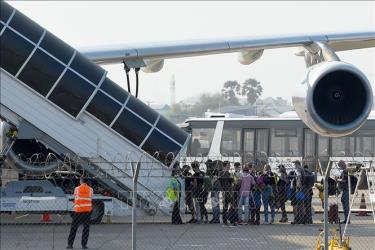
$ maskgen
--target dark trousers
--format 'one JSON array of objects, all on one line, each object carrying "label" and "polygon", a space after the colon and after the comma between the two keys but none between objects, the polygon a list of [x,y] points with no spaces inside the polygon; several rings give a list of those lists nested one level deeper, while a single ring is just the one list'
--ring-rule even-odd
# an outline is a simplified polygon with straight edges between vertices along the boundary
[{"label": "dark trousers", "polygon": [[222,192],[224,197],[223,198],[223,209],[222,213],[223,223],[227,223],[229,218],[228,217],[228,209],[229,205],[232,201],[232,195],[230,191],[225,191],[223,192]]},{"label": "dark trousers", "polygon": [[306,200],[304,202],[305,211],[305,215],[304,222],[307,224],[311,224],[313,223],[312,218],[312,202],[313,194],[311,189],[311,191],[309,190],[306,196]]},{"label": "dark trousers", "polygon": [[341,201],[343,208],[344,216],[345,218],[344,217],[345,222],[347,221],[349,213],[349,191],[345,189],[342,192]]},{"label": "dark trousers", "polygon": [[206,191],[205,190],[202,194],[202,203],[199,205],[201,205],[200,209],[201,207],[201,219],[206,218],[204,219],[208,220],[208,213],[206,207],[206,205],[208,198],[209,193]]},{"label": "dark trousers", "polygon": [[251,222],[257,225],[261,224],[260,223],[260,209],[261,207],[259,206],[254,207],[251,211]]},{"label": "dark trousers", "polygon": [[178,201],[177,200],[174,204],[172,212],[172,224],[182,224],[182,220],[180,214],[180,202]]},{"label": "dark trousers", "polygon": [[91,212],[83,212],[79,213],[73,212],[72,215],[72,221],[69,235],[68,240],[68,246],[73,246],[74,241],[77,231],[78,228],[80,224],[83,224],[83,229],[81,243],[82,246],[86,246],[88,241],[89,235],[89,230],[90,222]]}]

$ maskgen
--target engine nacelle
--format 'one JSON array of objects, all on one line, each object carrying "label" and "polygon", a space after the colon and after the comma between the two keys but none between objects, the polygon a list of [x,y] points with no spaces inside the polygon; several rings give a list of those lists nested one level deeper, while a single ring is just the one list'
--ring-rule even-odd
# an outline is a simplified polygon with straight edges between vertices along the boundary
[{"label": "engine nacelle", "polygon": [[332,61],[320,63],[310,67],[305,80],[297,87],[297,91],[292,98],[293,104],[296,111],[299,116],[305,123],[309,127],[315,132],[323,136],[338,137],[347,135],[352,133],[361,127],[366,120],[372,109],[373,97],[372,87],[366,76],[358,69],[352,65],[341,61]]},{"label": "engine nacelle", "polygon": [[146,66],[142,68],[142,71],[146,73],[154,73],[159,71],[163,68],[164,64],[164,60],[162,59],[144,59],[144,62]]}]

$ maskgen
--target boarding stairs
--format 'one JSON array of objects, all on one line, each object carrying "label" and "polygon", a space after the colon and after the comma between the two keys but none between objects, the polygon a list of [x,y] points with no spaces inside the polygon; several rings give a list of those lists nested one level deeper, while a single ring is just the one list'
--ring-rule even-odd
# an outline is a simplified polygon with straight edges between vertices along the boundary
[{"label": "boarding stairs", "polygon": [[[77,159],[81,167],[129,204],[135,203],[130,199],[132,190],[132,175],[130,164],[141,162],[141,167],[138,182],[138,205],[150,214],[154,213],[159,204],[163,199],[172,167],[186,147],[190,136],[175,125],[109,79],[105,70],[90,61],[85,56],[3,1],[0,1],[2,11],[0,22],[1,52],[0,83],[0,118],[18,129],[17,139],[35,139],[59,155],[70,155]],[[12,153],[11,144],[7,144],[2,154]],[[13,154],[13,159],[17,161]]]}]

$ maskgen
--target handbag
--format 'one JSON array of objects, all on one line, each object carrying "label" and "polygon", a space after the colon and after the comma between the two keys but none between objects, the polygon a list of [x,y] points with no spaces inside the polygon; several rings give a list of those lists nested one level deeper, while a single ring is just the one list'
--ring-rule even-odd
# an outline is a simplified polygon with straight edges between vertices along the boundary
[{"label": "handbag", "polygon": [[175,203],[168,198],[169,197],[164,197],[159,204],[159,209],[166,211],[169,213],[172,213],[174,204]]}]

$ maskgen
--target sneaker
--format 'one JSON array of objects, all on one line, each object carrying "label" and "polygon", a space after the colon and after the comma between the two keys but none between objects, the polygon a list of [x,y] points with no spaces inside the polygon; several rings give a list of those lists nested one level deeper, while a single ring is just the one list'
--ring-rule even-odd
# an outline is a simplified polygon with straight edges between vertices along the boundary
[{"label": "sneaker", "polygon": [[65,248],[68,249],[73,249],[73,246],[69,245]]},{"label": "sneaker", "polygon": [[195,219],[191,219],[186,223],[195,223],[197,221]]},{"label": "sneaker", "polygon": [[230,227],[237,227],[238,224],[237,223],[233,223],[228,226]]},{"label": "sneaker", "polygon": [[213,220],[209,221],[209,224],[220,224],[220,221],[218,220]]},{"label": "sneaker", "polygon": [[82,249],[88,249],[88,247],[86,246],[82,246]]},{"label": "sneaker", "polygon": [[285,223],[288,222],[288,218],[282,218],[278,221],[281,223]]},{"label": "sneaker", "polygon": [[263,224],[264,225],[268,225],[271,224],[267,221],[264,221]]}]

